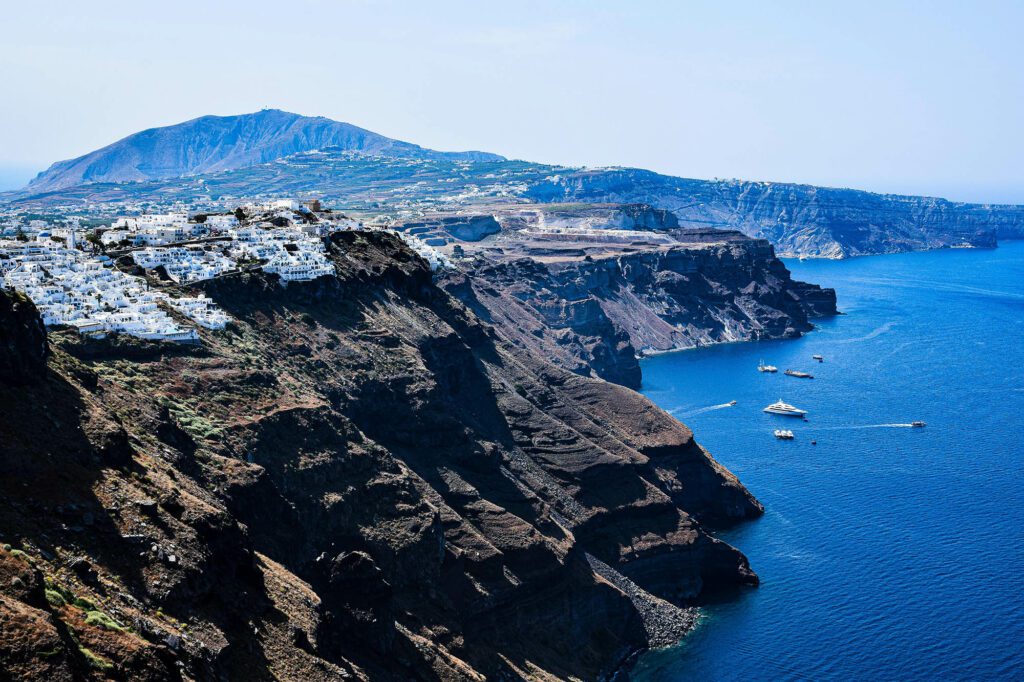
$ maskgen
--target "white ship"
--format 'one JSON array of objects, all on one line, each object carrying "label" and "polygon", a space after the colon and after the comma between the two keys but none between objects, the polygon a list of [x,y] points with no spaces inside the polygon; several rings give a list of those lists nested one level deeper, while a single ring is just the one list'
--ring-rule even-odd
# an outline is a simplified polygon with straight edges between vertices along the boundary
[{"label": "white ship", "polygon": [[762,372],[773,373],[778,372],[777,367],[770,365],[765,365],[762,359],[758,366],[758,371]]},{"label": "white ship", "polygon": [[783,430],[779,429],[774,431],[774,435],[777,439],[790,440],[794,439],[794,433],[790,430]]},{"label": "white ship", "polygon": [[793,416],[802,417],[806,415],[807,411],[798,408],[784,402],[780,398],[780,400],[764,408],[763,411],[767,413],[789,416]]}]

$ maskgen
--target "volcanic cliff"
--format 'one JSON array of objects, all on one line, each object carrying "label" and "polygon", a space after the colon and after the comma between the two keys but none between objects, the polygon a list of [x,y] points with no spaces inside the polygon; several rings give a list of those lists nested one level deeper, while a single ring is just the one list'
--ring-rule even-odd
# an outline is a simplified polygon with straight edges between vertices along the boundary
[{"label": "volcanic cliff", "polygon": [[638,168],[584,169],[552,175],[530,186],[524,195],[537,202],[643,202],[673,212],[682,227],[708,227],[737,229],[752,237],[769,239],[782,254],[835,258],[959,246],[992,248],[998,239],[1024,239],[1024,206],[971,204],[930,197],[881,194],[851,189],[769,182],[701,180],[667,176]]},{"label": "volcanic cliff", "polygon": [[433,282],[428,266],[391,234],[350,232],[333,235],[328,247],[337,275],[283,287],[274,276],[252,271],[209,281],[201,288],[235,319],[225,331],[202,332],[202,345],[178,346],[113,337],[89,340],[62,329],[45,336],[30,303],[0,291],[0,665],[9,677],[37,679],[397,679],[476,680],[484,678],[595,679],[608,675],[637,648],[676,641],[693,624],[692,599],[758,581],[740,552],[710,535],[706,527],[758,516],[762,506],[696,442],[688,429],[628,388],[571,373],[514,344]]},{"label": "volcanic cliff", "polygon": [[[619,238],[620,231],[598,235],[561,231],[551,239],[527,241],[524,230],[498,246],[485,247],[486,255],[462,264],[462,271],[447,274],[440,284],[468,305],[478,316],[496,326],[506,339],[576,373],[595,376],[636,389],[641,386],[639,356],[724,342],[796,337],[814,327],[809,319],[837,314],[835,290],[794,280],[767,240],[750,239],[736,231],[671,229],[654,236],[641,232]],[[665,242],[650,243],[656,236]]]}]

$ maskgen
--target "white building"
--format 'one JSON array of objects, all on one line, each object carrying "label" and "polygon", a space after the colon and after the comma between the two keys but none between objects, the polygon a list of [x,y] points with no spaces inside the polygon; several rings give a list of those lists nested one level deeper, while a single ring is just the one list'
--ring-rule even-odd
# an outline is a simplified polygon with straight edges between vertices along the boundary
[{"label": "white building", "polygon": [[215,232],[223,232],[238,226],[239,222],[234,215],[207,215],[203,224]]}]

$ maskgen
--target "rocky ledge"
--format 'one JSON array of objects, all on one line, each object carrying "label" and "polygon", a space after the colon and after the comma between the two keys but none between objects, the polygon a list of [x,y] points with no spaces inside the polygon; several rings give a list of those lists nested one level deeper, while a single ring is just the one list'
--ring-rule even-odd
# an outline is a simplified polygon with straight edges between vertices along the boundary
[{"label": "rocky ledge", "polygon": [[[16,679],[434,679],[600,679],[639,648],[674,640],[692,624],[694,598],[758,582],[741,552],[714,538],[707,528],[757,516],[763,509],[733,476],[696,443],[690,431],[640,395],[624,387],[572,373],[515,344],[432,281],[427,265],[390,234],[337,233],[328,247],[337,275],[282,287],[274,276],[243,272],[201,286],[235,320],[225,331],[203,331],[201,347],[82,340],[70,331],[52,331],[47,354],[37,315],[4,299],[2,367],[23,356],[35,363],[31,371],[0,374],[0,669]],[[565,288],[573,275],[638,292],[636,282],[653,275],[642,258],[552,274]],[[718,255],[659,254],[657,258],[701,263],[747,257],[725,246]]]}]

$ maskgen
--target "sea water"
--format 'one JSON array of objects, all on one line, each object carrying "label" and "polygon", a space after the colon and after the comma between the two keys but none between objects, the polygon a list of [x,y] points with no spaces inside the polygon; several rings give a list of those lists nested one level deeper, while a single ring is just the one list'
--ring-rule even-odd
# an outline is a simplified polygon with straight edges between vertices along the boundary
[{"label": "sea water", "polygon": [[[1008,242],[993,250],[950,250],[827,261],[786,261],[796,278],[836,288],[841,316],[817,322],[817,329],[798,340],[730,344],[654,357],[643,362],[643,393],[693,429],[697,437],[767,508],[764,517],[718,534],[746,554],[763,584],[705,608],[699,628],[679,646],[646,654],[631,673],[635,680],[843,680],[1024,679],[1024,242]],[[808,421],[764,414],[762,408],[780,398],[809,412]],[[793,429],[795,441],[775,440],[775,428]],[[814,380],[784,376],[786,368],[811,372]],[[777,375],[757,372],[760,360],[779,367]],[[908,426],[915,419],[928,423],[923,429]]]}]

